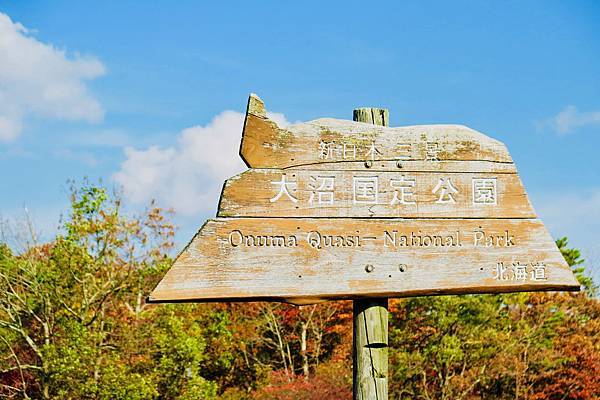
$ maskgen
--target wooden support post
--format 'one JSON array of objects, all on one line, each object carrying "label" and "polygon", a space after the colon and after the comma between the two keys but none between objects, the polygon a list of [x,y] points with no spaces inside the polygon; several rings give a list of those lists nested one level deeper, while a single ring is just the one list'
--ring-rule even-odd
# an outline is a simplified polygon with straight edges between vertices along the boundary
[{"label": "wooden support post", "polygon": [[358,108],[353,111],[353,120],[359,122],[363,122],[383,126],[389,126],[389,112],[387,109],[375,108]]},{"label": "wooden support post", "polygon": [[[361,299],[353,302],[353,398],[357,400],[388,400],[388,299]],[[371,108],[360,108],[354,110],[353,117],[354,121],[370,123],[385,126],[389,126],[389,113],[387,109]]]},{"label": "wooden support post", "polygon": [[357,400],[369,400],[373,399],[388,400],[388,299],[366,299],[353,301],[354,317],[353,358],[353,398]]}]

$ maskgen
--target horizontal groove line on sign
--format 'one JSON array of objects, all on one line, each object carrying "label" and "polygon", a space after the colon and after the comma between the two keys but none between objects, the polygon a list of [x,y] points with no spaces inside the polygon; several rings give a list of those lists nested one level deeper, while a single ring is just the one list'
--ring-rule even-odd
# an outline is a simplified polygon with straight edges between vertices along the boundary
[{"label": "horizontal groove line on sign", "polygon": [[450,174],[484,174],[519,175],[514,171],[510,171],[470,170],[466,171],[450,170],[428,170],[404,168],[390,169],[365,168],[361,169],[329,169],[325,168],[321,169],[300,169],[296,167],[287,167],[285,168],[251,168],[246,171],[267,170],[271,171],[276,170],[284,171],[321,172],[361,172],[384,173],[427,173]]},{"label": "horizontal groove line on sign", "polygon": [[280,220],[295,219],[321,219],[325,220],[329,219],[340,220],[412,220],[410,221],[421,220],[425,221],[430,220],[537,220],[537,217],[461,217],[457,216],[451,217],[406,217],[384,216],[369,217],[371,216],[344,217],[310,216],[289,216],[285,217],[281,216],[256,216],[228,215],[217,215],[216,219],[276,219]]},{"label": "horizontal groove line on sign", "polygon": [[[285,167],[258,167],[255,169],[292,169],[302,167],[318,165],[333,165],[340,164],[363,163],[369,161],[374,163],[381,162],[395,162],[399,161],[403,164],[409,165],[409,164],[417,162],[427,162],[427,160],[409,160],[387,159],[380,159],[378,160],[351,160],[353,161],[342,160],[334,161],[305,163],[292,165]],[[476,159],[471,159],[467,160],[446,160],[432,161],[430,162],[443,163],[457,163],[476,162],[497,164],[504,165],[514,165],[514,162],[510,161],[482,160]]]}]

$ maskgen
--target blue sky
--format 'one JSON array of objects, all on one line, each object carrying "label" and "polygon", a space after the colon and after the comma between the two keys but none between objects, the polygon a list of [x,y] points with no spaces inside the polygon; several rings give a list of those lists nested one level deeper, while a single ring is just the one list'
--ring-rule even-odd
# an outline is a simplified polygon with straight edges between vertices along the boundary
[{"label": "blue sky", "polygon": [[507,143],[536,210],[555,236],[568,235],[590,261],[600,262],[600,3],[591,1],[415,2],[263,2],[4,1],[0,0],[0,213],[4,219],[19,219],[26,205],[40,231],[51,234],[66,203],[66,179],[100,178],[112,185],[125,185],[125,195],[134,207],[155,196],[163,205],[177,208],[182,243],[208,217],[213,215],[222,180],[243,167],[236,156],[241,118],[249,92],[257,92],[280,121],[303,121],[325,116],[350,119],[353,107],[378,106],[390,108],[392,126],[439,123],[462,123]]}]

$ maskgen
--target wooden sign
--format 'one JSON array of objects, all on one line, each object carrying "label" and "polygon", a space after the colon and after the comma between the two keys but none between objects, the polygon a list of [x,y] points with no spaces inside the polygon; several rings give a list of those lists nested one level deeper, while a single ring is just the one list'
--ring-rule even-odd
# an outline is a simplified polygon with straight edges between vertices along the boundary
[{"label": "wooden sign", "polygon": [[506,218],[536,218],[518,177],[515,173],[473,173],[394,171],[336,170],[334,164],[331,169],[309,170],[285,169],[256,169],[247,171],[226,181],[218,212],[218,217],[320,217],[337,218],[358,217],[449,218],[499,217]]},{"label": "wooden sign", "polygon": [[281,128],[267,117],[262,100],[251,94],[239,153],[251,169],[226,181],[219,204],[217,218],[206,222],[150,296],[150,301],[235,301],[274,300],[302,304],[324,300],[468,293],[489,293],[543,290],[579,290],[579,285],[541,221],[537,219],[509,154],[503,144],[471,129],[455,125],[432,125],[390,128],[349,121],[322,119]]},{"label": "wooden sign", "polygon": [[426,161],[419,164],[427,169],[443,168],[444,164],[437,166],[430,162],[483,161],[512,164],[512,160],[506,148],[502,143],[464,126],[458,125],[426,125],[392,128],[357,122],[325,118],[290,126],[284,129],[278,127],[276,123],[267,118],[263,103],[258,97],[251,95],[247,112],[240,152],[242,158],[250,168],[282,168],[320,163],[358,162],[365,163],[384,160],[405,162]]}]

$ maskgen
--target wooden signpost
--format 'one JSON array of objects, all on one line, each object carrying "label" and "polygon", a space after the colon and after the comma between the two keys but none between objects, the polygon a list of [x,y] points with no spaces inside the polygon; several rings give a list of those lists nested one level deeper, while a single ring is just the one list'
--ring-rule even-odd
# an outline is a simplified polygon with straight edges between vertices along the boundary
[{"label": "wooden signpost", "polygon": [[263,102],[253,94],[249,100],[239,153],[250,169],[225,181],[216,219],[208,220],[177,258],[173,265],[149,297],[150,302],[211,301],[283,301],[299,305],[338,299],[355,299],[355,399],[387,398],[387,298],[428,295],[555,290],[578,290],[580,286],[530,203],[505,145],[469,128],[458,125],[425,125],[389,128],[387,110],[355,109],[355,118],[366,122],[320,119],[283,128],[267,117]]}]

